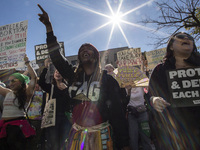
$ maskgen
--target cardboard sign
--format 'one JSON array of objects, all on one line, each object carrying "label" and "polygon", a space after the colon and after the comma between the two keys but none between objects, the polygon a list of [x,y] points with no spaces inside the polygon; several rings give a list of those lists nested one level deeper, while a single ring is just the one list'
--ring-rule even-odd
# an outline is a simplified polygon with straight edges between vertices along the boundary
[{"label": "cardboard sign", "polygon": [[26,52],[26,43],[27,33],[28,21],[26,20],[27,21],[23,21],[11,24],[5,25],[0,27],[0,70],[17,68],[19,67],[23,67],[24,65],[24,55]]},{"label": "cardboard sign", "polygon": [[146,56],[148,63],[148,68],[151,70],[155,68],[155,66],[156,66],[160,63],[161,63],[162,60],[163,62],[163,57],[165,56],[166,52],[166,48],[162,48],[160,49],[159,49],[151,51],[146,52]]},{"label": "cardboard sign", "polygon": [[170,101],[172,105],[172,107],[180,107],[199,106],[200,104],[200,68],[189,68],[185,69],[180,69],[167,71],[168,83],[168,85],[170,93],[171,98]]},{"label": "cardboard sign", "polygon": [[116,77],[116,79],[118,82],[120,86],[120,87],[124,88],[126,86],[131,85],[133,87],[144,87],[148,86],[149,79],[147,77],[139,68],[132,66],[122,66],[124,67],[119,67],[118,70]]},{"label": "cardboard sign", "polygon": [[[41,45],[36,45],[35,48],[35,53],[36,63],[38,64],[43,63],[45,59],[49,58],[49,52],[48,54],[47,44],[39,44]],[[60,48],[61,55],[62,54],[65,56],[64,46],[64,42],[59,42],[61,50]]]},{"label": "cardboard sign", "polygon": [[139,48],[132,48],[128,50],[125,50],[117,52],[118,66],[118,67],[127,66],[136,66],[141,65],[142,62],[141,57],[141,49]]}]

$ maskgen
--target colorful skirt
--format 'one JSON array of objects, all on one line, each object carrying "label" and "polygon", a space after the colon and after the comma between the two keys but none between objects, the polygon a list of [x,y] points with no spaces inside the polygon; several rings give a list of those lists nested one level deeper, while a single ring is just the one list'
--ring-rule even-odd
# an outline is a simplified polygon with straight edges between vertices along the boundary
[{"label": "colorful skirt", "polygon": [[107,122],[94,126],[90,127],[83,127],[76,124],[77,123],[73,124],[73,125],[69,135],[69,140],[67,141],[67,145],[66,149],[69,150],[113,150],[113,144],[111,128],[110,124]]}]

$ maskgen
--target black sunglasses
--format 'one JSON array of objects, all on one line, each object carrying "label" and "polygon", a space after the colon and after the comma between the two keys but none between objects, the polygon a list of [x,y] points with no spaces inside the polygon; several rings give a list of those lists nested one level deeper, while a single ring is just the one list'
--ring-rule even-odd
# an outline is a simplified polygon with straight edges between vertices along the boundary
[{"label": "black sunglasses", "polygon": [[20,80],[18,79],[11,79],[13,80],[8,80],[8,83],[12,83],[17,82]]},{"label": "black sunglasses", "polygon": [[174,37],[181,39],[188,38],[190,40],[194,41],[193,37],[189,35],[185,34],[179,34]]}]

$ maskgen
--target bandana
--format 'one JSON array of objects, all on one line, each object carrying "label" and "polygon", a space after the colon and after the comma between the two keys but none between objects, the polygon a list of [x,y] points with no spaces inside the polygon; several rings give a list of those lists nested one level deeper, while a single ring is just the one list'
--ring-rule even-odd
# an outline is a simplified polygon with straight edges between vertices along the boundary
[{"label": "bandana", "polygon": [[14,76],[17,80],[18,79],[23,83],[24,83],[28,84],[30,80],[29,77],[20,73],[15,73],[10,76]]}]

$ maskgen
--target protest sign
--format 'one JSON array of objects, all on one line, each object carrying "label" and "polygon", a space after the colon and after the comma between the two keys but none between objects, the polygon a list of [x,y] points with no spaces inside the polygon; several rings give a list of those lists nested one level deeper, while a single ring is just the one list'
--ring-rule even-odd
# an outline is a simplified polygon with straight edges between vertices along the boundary
[{"label": "protest sign", "polygon": [[165,56],[166,52],[166,48],[163,48],[159,49],[151,51],[146,52],[146,56],[148,63],[148,68],[149,70],[153,70],[155,67],[156,66],[163,61],[163,57]]},{"label": "protest sign", "polygon": [[24,65],[24,60],[23,60],[25,52],[26,52],[26,43],[27,33],[28,21],[26,20],[27,21],[23,21],[11,24],[5,25],[0,27],[0,70],[6,69],[10,69],[14,68],[23,67]]},{"label": "protest sign", "polygon": [[200,68],[188,68],[186,69],[180,69],[167,71],[168,85],[168,86],[170,93],[170,97],[171,97],[170,101],[172,105],[172,107],[180,107],[199,106],[200,104]]},{"label": "protest sign", "polygon": [[[35,48],[35,54],[36,62],[37,64],[42,63],[43,63],[45,59],[49,58],[49,52],[48,54],[47,44],[39,44],[41,45],[36,45]],[[61,55],[62,53],[65,57],[64,45],[64,42],[59,42],[61,49],[60,48]]]},{"label": "protest sign", "polygon": [[[118,63],[118,67],[117,71],[115,70],[116,75],[116,79],[121,87],[123,88],[126,86],[130,85],[133,87],[137,87],[141,86],[143,87],[148,86],[148,81],[149,81],[147,77],[140,69],[142,64],[142,61],[141,56],[142,58],[141,49],[139,48],[131,48],[127,50],[120,51],[117,53]],[[140,68],[137,68],[138,67]]]},{"label": "protest sign", "polygon": [[122,66],[124,67],[119,67],[117,72],[116,71],[116,70],[114,71],[118,74],[116,76],[116,80],[117,80],[121,88],[125,88],[123,87],[130,85],[133,87],[144,87],[148,86],[149,79],[147,77],[139,68],[132,66]]},{"label": "protest sign", "polygon": [[136,66],[141,65],[142,62],[141,57],[141,49],[139,48],[130,48],[130,49],[117,52],[118,66],[118,67],[125,66]]}]

